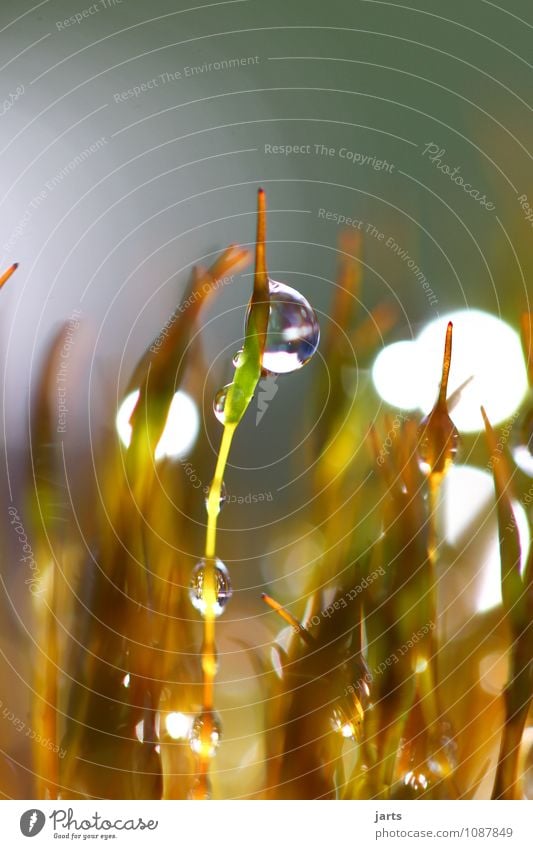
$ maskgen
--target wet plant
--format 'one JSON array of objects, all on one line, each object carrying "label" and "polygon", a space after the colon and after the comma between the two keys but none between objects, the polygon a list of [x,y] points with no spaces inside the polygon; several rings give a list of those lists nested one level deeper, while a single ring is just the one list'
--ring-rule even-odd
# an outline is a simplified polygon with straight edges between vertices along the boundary
[{"label": "wet plant", "polygon": [[[259,190],[253,285],[245,296],[243,345],[233,358],[231,380],[220,389],[206,365],[202,345],[204,308],[223,296],[221,282],[249,266],[249,251],[232,245],[207,268],[195,268],[180,305],[137,364],[119,397],[102,390],[113,410],[131,397],[126,445],[119,440],[110,419],[90,444],[93,473],[73,482],[66,473],[65,448],[54,426],[54,385],[68,326],[60,329],[45,358],[34,403],[24,511],[39,572],[31,598],[31,728],[36,732],[28,768],[8,757],[3,793],[42,798],[208,799],[215,797],[368,799],[521,798],[526,794],[533,665],[533,554],[525,556],[515,514],[517,499],[527,502],[516,450],[530,451],[531,412],[527,398],[507,447],[485,414],[485,459],[494,477],[501,569],[502,603],[451,628],[443,589],[450,578],[462,592],[464,582],[460,553],[452,559],[441,521],[447,478],[462,456],[453,408],[469,383],[449,391],[454,336],[463,333],[460,323],[446,328],[440,374],[435,374],[436,400],[429,414],[383,412],[364,377],[377,349],[398,320],[396,309],[386,301],[359,317],[362,288],[361,237],[344,234],[338,248],[339,265],[329,331],[321,334],[314,308],[299,291],[270,277],[267,266],[266,196]],[[239,591],[231,561],[247,560],[240,533],[231,541],[220,524],[231,457],[255,412],[250,409],[266,378],[284,382],[312,360],[319,345],[328,369],[314,372],[306,397],[292,399],[295,415],[309,431],[301,450],[306,462],[306,518],[288,516],[289,544],[272,531],[268,577],[255,582],[253,596]],[[165,447],[175,396],[185,392],[200,409],[203,390],[209,398],[202,432],[185,457]],[[220,679],[225,666],[246,664],[255,683],[252,723],[238,687]],[[487,694],[480,672],[494,656],[504,661],[496,694]],[[285,548],[296,564],[297,592],[277,581]],[[254,782],[227,789],[228,772],[253,768]],[[522,318],[525,359],[530,363],[530,317]],[[255,435],[254,449],[261,460],[264,437]],[[15,265],[0,278],[0,288],[14,272]],[[481,568],[485,554],[480,545],[476,552]],[[262,632],[247,623],[261,619]]]}]

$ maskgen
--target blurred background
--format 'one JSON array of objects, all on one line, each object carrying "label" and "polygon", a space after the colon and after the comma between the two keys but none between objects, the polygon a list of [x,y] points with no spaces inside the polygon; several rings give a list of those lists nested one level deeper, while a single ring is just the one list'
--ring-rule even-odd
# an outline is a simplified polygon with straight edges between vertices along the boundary
[{"label": "blurred background", "polygon": [[[407,3],[372,0],[269,0],[225,0],[209,3],[128,0],[3,2],[0,11],[0,266],[21,265],[0,294],[0,346],[2,369],[2,509],[1,700],[27,723],[31,702],[32,602],[8,508],[15,506],[31,546],[31,524],[27,506],[35,476],[30,432],[45,357],[60,327],[67,322],[67,340],[51,397],[57,413],[52,430],[62,458],[63,499],[56,517],[67,504],[82,547],[98,490],[98,443],[111,432],[138,360],[178,306],[194,265],[208,266],[228,244],[254,247],[256,190],[263,185],[268,199],[268,265],[272,277],[298,289],[315,308],[324,338],[345,332],[331,319],[344,233],[358,234],[361,282],[354,304],[360,322],[385,302],[395,315],[388,334],[360,351],[353,343],[342,367],[343,386],[366,426],[388,410],[429,411],[438,385],[445,321],[454,315],[456,355],[450,379],[451,392],[474,374],[453,419],[463,435],[460,469],[451,477],[443,533],[449,546],[464,555],[464,571],[451,573],[441,593],[451,630],[462,615],[497,606],[499,565],[492,487],[478,406],[483,401],[495,425],[507,422],[522,407],[528,381],[518,334],[521,313],[531,311],[533,196],[531,176],[531,6],[529,0]],[[230,568],[235,596],[220,624],[218,700],[228,742],[217,759],[218,795],[228,798],[260,792],[265,773],[257,670],[245,646],[266,648],[280,627],[259,599],[265,589],[302,616],[310,589],[309,572],[325,550],[311,510],[309,439],[328,393],[327,349],[322,346],[307,368],[277,380],[261,416],[257,398],[238,432],[225,481],[231,497],[221,516],[220,555]],[[183,438],[173,457],[184,462],[201,446],[187,485],[199,538],[174,548],[191,565],[201,554],[203,491],[213,472],[221,429],[211,411],[214,392],[232,378],[231,360],[242,342],[245,311],[252,285],[252,264],[232,274],[202,312],[193,346],[201,366],[188,375],[185,389],[194,404],[181,410],[174,426]],[[5,720],[0,725],[1,748],[20,766],[6,794],[29,797],[32,784],[28,739]],[[470,518],[486,514],[490,523],[482,569],[462,535]],[[526,544],[529,503],[523,499],[519,510]],[[531,471],[518,469],[518,489],[526,492]],[[363,548],[373,532],[361,530]]]}]

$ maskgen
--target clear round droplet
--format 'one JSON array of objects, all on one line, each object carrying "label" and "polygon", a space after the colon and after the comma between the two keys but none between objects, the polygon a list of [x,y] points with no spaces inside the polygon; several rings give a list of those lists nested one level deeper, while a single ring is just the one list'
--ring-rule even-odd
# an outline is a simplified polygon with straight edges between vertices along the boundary
[{"label": "clear round droplet", "polygon": [[360,738],[365,714],[370,705],[370,690],[366,679],[362,678],[354,684],[347,687],[344,694],[335,704],[330,719],[330,723],[333,730],[344,738],[356,741]]},{"label": "clear round droplet", "polygon": [[213,407],[214,413],[219,422],[223,424],[225,423],[225,416],[224,412],[227,395],[230,385],[230,383],[217,391],[213,403]]},{"label": "clear round droplet", "polygon": [[267,335],[262,364],[265,370],[274,374],[290,373],[300,368],[309,361],[318,348],[320,337],[320,330],[316,314],[307,300],[296,290],[284,284],[269,280],[270,296],[270,309]]},{"label": "clear round droplet", "polygon": [[235,368],[237,368],[240,363],[240,359],[243,353],[243,349],[239,349],[234,356],[232,361]]},{"label": "clear round droplet", "polygon": [[420,469],[425,475],[444,475],[455,459],[459,448],[460,437],[458,431],[446,411],[435,408],[430,414],[422,419],[419,428],[418,457]]},{"label": "clear round droplet", "polygon": [[517,425],[513,434],[513,441],[512,452],[513,458],[517,466],[528,476],[533,477],[533,407],[528,410]]},{"label": "clear round droplet", "polygon": [[212,711],[203,711],[196,716],[193,722],[189,738],[190,746],[194,754],[204,758],[210,758],[214,757],[220,742],[221,734],[221,724],[217,715]]},{"label": "clear round droplet", "polygon": [[[222,482],[220,494],[219,509],[221,509],[227,500],[227,491],[226,486],[224,482]],[[205,505],[207,510],[208,505],[208,501],[210,489],[210,487],[204,487]]]},{"label": "clear round droplet", "polygon": [[201,560],[193,569],[189,590],[189,597],[193,607],[197,610],[204,616],[209,609],[214,616],[220,616],[232,595],[232,589],[228,569],[220,559],[215,558],[215,598],[211,600],[204,598],[205,590],[206,572],[207,568],[205,560]]},{"label": "clear round droplet", "polygon": [[406,772],[394,787],[391,793],[391,798],[398,800],[410,800],[418,798],[430,789],[432,784],[431,780],[424,769],[414,769]]},{"label": "clear round droplet", "polygon": [[[225,408],[227,396],[230,388],[233,384],[227,384],[216,393],[213,403],[213,409],[216,417],[221,424],[225,424],[226,422]],[[234,403],[238,403],[242,401],[243,397],[243,394],[240,388],[234,386],[233,391],[233,399]]]}]

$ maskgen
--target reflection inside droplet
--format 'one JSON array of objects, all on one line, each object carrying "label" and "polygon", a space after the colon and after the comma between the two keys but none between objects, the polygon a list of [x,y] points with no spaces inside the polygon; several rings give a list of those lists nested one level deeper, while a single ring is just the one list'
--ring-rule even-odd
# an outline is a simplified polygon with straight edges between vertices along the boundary
[{"label": "reflection inside droplet", "polygon": [[221,615],[232,595],[232,589],[228,569],[220,559],[215,558],[215,574],[216,596],[213,602],[210,602],[205,598],[206,570],[207,569],[205,560],[201,560],[195,567],[192,574],[189,590],[189,597],[193,607],[203,615],[210,609],[213,615],[217,616]]},{"label": "reflection inside droplet", "polygon": [[[270,309],[267,336],[263,355],[262,366],[266,371],[276,374],[288,373],[297,370],[307,363],[319,347],[320,330],[316,314],[307,300],[296,290],[284,284],[269,280],[270,296]],[[249,310],[245,320],[248,321]]]},{"label": "reflection inside droplet", "polygon": [[194,753],[203,758],[213,758],[220,743],[221,731],[221,724],[219,719],[215,713],[211,711],[203,711],[195,717],[190,733],[189,738],[191,748]]}]

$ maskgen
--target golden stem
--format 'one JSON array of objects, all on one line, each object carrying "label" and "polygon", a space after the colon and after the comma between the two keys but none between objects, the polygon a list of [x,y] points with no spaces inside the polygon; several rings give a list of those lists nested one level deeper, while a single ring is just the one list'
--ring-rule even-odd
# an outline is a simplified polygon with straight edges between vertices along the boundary
[{"label": "golden stem", "polygon": [[[437,656],[437,627],[434,628],[427,637],[427,657],[420,657],[428,663],[417,675],[419,685],[420,705],[426,721],[426,728],[433,727],[438,718],[439,713],[436,688],[438,679]],[[435,621],[437,617],[436,602],[436,571],[438,556],[437,551],[438,547],[437,514],[442,475],[429,475],[429,518],[428,541],[428,554],[430,577],[430,595],[431,613]]]},{"label": "golden stem", "polygon": [[217,524],[218,516],[220,509],[220,500],[224,474],[236,426],[235,424],[225,426],[223,434],[215,471],[214,477],[211,483],[207,504],[207,508],[208,518],[206,540],[205,555],[206,560],[211,560],[215,557]]},{"label": "golden stem", "polygon": [[451,364],[452,348],[453,323],[449,322],[447,326],[443,364],[442,375],[438,401],[438,404],[442,406],[446,406],[447,393],[449,373]]},{"label": "golden stem", "polygon": [[311,646],[315,646],[315,642],[305,627],[285,608],[281,604],[271,597],[264,593],[262,593],[262,599],[273,610],[298,633],[307,644]]},{"label": "golden stem", "polygon": [[[216,537],[218,516],[220,509],[220,500],[224,474],[228,459],[234,433],[236,428],[235,424],[225,426],[223,433],[214,476],[210,488],[207,503],[207,512],[208,516],[206,537],[205,556],[205,578],[203,588],[203,599],[205,604],[204,623],[204,638],[202,650],[203,694],[203,707],[205,711],[212,711],[214,702],[214,682],[216,671],[215,620],[215,609],[217,593],[217,585],[215,567]],[[199,755],[200,773],[206,777],[209,767],[209,758]]]},{"label": "golden stem", "polygon": [[18,267],[18,263],[15,263],[11,266],[10,266],[4,274],[0,275],[0,290],[10,278]]}]

